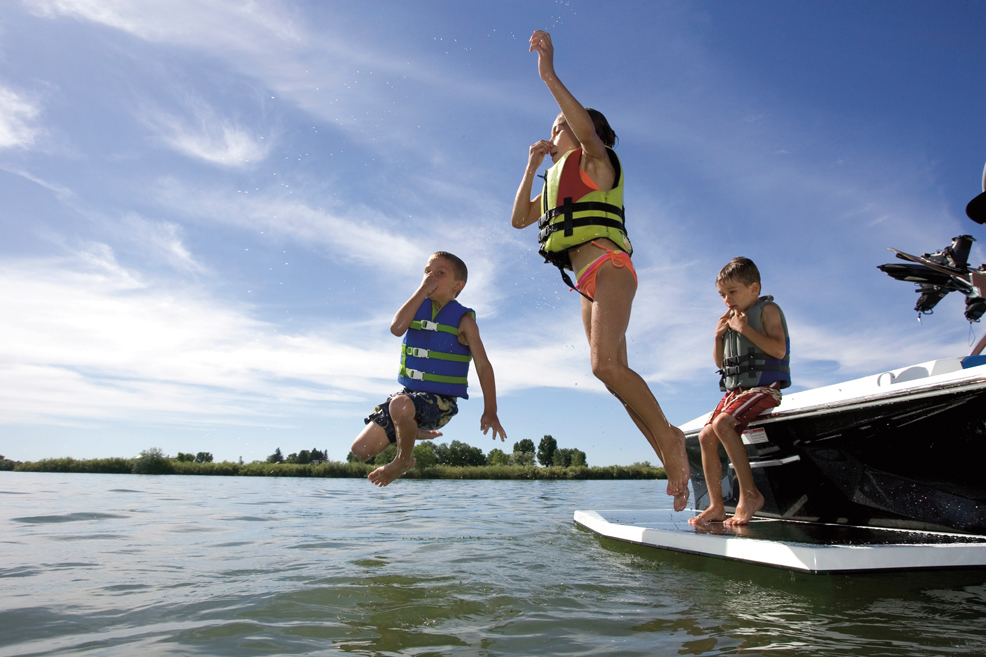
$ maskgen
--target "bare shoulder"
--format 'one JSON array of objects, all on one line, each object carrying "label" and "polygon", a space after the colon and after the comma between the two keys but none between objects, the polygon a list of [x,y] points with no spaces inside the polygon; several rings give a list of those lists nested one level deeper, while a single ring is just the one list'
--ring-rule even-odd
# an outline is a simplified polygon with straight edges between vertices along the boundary
[{"label": "bare shoulder", "polygon": [[772,300],[764,305],[762,312],[762,317],[767,318],[775,319],[779,320],[783,315],[783,311],[777,303]]},{"label": "bare shoulder", "polygon": [[583,154],[582,167],[592,180],[598,185],[601,190],[608,191],[614,187],[617,183],[616,176],[616,171],[609,157],[608,151],[601,141],[598,142],[602,152],[593,154],[583,147]]},{"label": "bare shoulder", "polygon": [[784,323],[783,314],[779,306],[772,301],[765,304],[762,310],[760,323],[764,333],[771,335],[782,335]]},{"label": "bare shoulder", "polygon": [[459,332],[459,343],[469,345],[470,341],[475,342],[479,341],[479,329],[473,312],[467,312],[462,315],[458,326]]}]

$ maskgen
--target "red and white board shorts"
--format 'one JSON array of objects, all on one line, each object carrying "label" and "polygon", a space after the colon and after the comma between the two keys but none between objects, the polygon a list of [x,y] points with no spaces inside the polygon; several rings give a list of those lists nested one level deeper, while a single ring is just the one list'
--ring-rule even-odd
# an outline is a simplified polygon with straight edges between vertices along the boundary
[{"label": "red and white board shorts", "polygon": [[776,383],[767,387],[741,388],[729,391],[722,398],[710,417],[706,425],[710,424],[721,412],[733,417],[738,423],[735,428],[737,433],[742,433],[755,418],[765,411],[778,406],[781,401],[781,393]]}]

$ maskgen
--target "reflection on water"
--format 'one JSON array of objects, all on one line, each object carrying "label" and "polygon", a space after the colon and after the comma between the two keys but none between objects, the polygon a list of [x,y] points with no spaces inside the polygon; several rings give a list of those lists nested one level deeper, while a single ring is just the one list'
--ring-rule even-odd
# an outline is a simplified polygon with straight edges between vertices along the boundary
[{"label": "reflection on water", "polygon": [[382,491],[361,480],[279,479],[12,473],[0,473],[3,504],[0,523],[0,656],[74,654],[111,655],[333,655],[511,655],[585,654],[666,655],[784,654],[789,655],[981,655],[986,644],[986,574],[982,571],[817,576],[643,548],[596,537],[572,524],[574,509],[669,507],[661,482],[494,482],[402,481]]}]

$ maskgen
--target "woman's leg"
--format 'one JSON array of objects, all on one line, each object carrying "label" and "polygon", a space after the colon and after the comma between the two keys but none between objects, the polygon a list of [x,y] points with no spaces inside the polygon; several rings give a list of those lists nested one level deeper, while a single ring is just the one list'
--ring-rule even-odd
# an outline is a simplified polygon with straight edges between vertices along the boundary
[{"label": "woman's leg", "polygon": [[674,510],[683,510],[688,500],[687,484],[690,474],[684,447],[684,435],[676,427],[671,427],[646,382],[627,365],[625,334],[637,285],[633,274],[626,268],[618,268],[607,262],[600,266],[596,280],[595,300],[591,303],[583,298],[583,321],[590,347],[592,371],[624,405],[631,418],[652,446],[664,465],[668,478],[668,494],[675,496]]}]

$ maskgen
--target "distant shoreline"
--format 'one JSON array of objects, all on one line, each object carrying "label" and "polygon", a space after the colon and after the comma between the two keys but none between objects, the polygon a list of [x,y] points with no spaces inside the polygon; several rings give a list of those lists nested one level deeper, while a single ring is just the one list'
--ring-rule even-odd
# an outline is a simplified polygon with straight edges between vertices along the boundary
[{"label": "distant shoreline", "polygon": [[[306,464],[272,463],[257,461],[246,463],[231,462],[201,463],[163,459],[155,463],[154,467],[141,470],[138,459],[113,458],[101,459],[58,458],[28,462],[0,461],[0,470],[29,472],[179,475],[226,476],[320,477],[325,478],[363,478],[379,466],[370,464],[328,461],[316,465]],[[644,465],[576,467],[540,467],[528,465],[464,466],[435,465],[427,468],[413,468],[402,476],[406,479],[532,480],[621,480],[666,479],[664,468]]]}]

